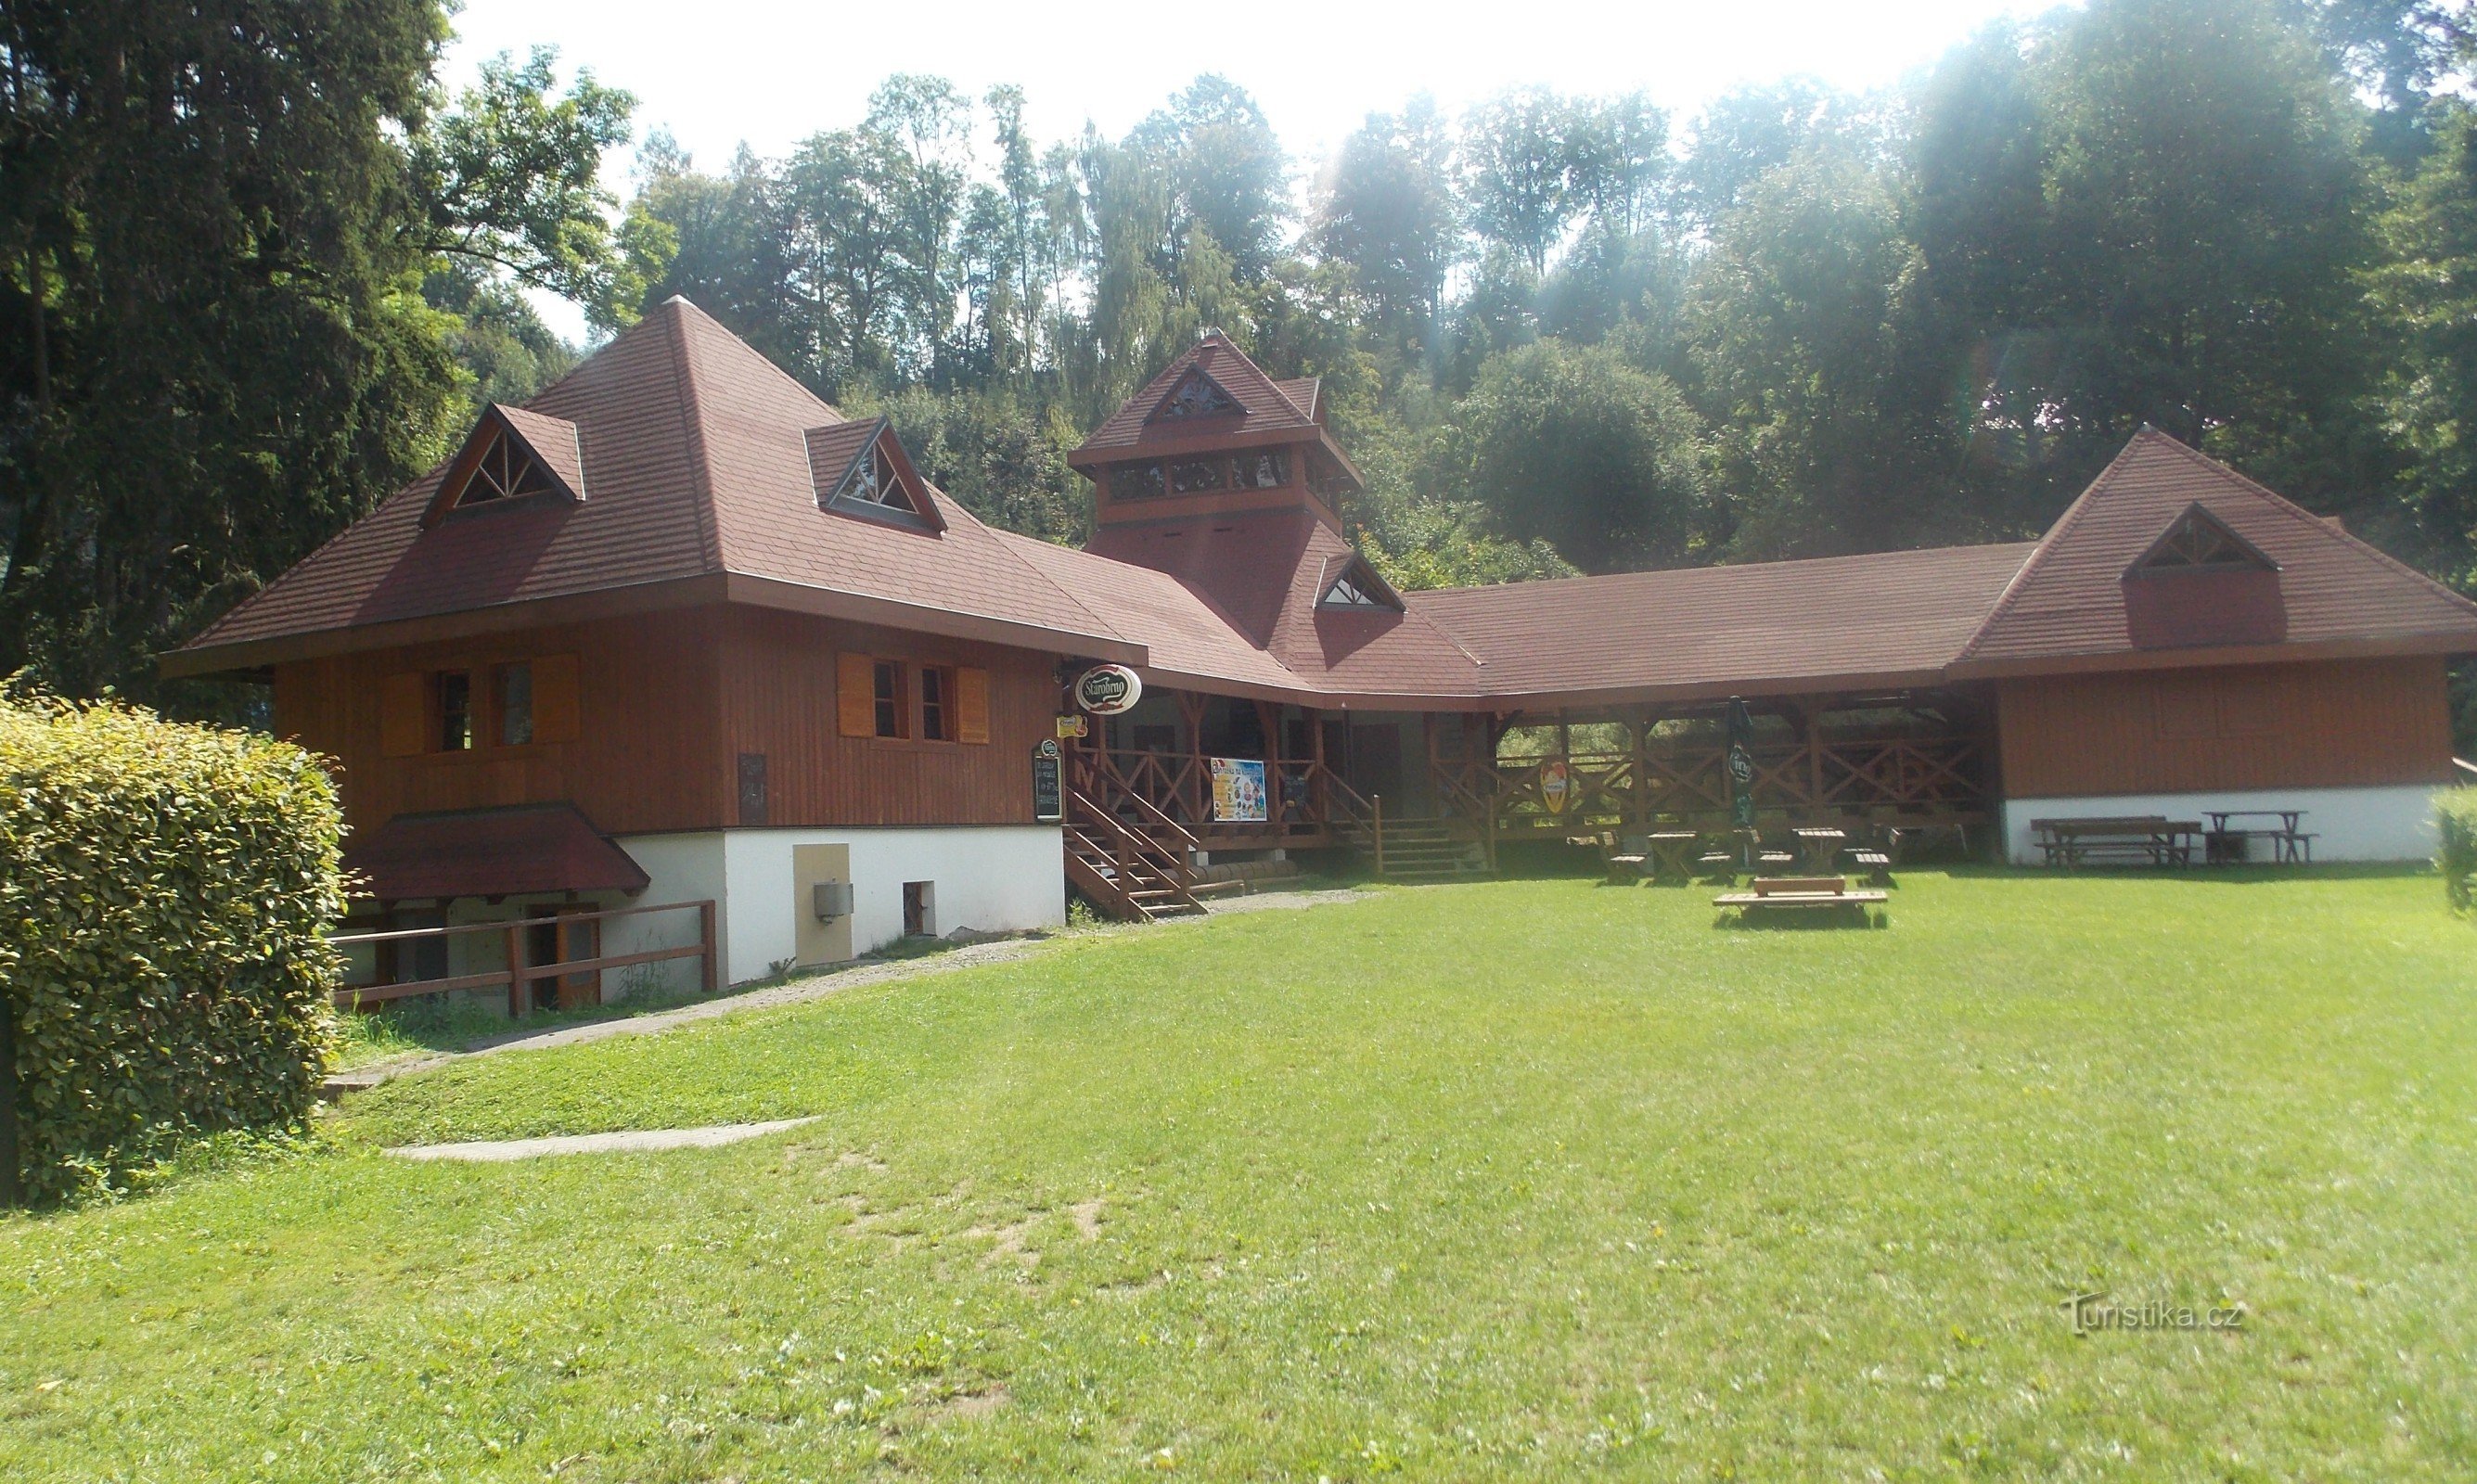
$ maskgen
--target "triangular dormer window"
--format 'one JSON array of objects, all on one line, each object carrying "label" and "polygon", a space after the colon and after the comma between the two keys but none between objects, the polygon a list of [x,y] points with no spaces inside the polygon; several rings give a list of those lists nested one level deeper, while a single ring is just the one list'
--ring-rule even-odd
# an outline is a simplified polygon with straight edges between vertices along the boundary
[{"label": "triangular dormer window", "polygon": [[2277,572],[2280,564],[2198,502],[2189,505],[2127,569],[2127,577],[2207,571],[2255,570]]},{"label": "triangular dormer window", "polygon": [[1216,382],[1199,366],[1189,365],[1146,421],[1159,422],[1241,411],[1240,405]]},{"label": "triangular dormer window", "polygon": [[842,424],[806,431],[813,479],[819,508],[935,532],[945,528],[924,482],[913,467],[884,417],[866,423]]},{"label": "triangular dormer window", "polygon": [[1340,571],[1328,581],[1317,603],[1318,608],[1368,611],[1380,610],[1401,612],[1404,608],[1403,601],[1363,557],[1353,556],[1341,564]]},{"label": "triangular dormer window", "polygon": [[583,500],[583,476],[579,438],[574,423],[523,409],[494,405],[488,407],[457,457],[450,462],[422,522],[428,526],[453,512],[499,506],[544,497]]}]

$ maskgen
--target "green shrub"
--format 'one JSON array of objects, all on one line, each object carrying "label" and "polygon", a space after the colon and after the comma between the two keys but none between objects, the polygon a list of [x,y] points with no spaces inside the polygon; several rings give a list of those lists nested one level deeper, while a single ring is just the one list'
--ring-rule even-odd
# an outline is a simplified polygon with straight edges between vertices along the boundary
[{"label": "green shrub", "polygon": [[0,699],[0,1005],[13,1022],[20,1171],[26,1196],[46,1202],[125,1188],[125,1176],[206,1134],[299,1125],[310,1112],[334,1029],[329,997],[342,965],[325,936],[341,911],[338,805],[331,779],[306,751],[255,734],[167,723],[140,709]]},{"label": "green shrub", "polygon": [[2448,898],[2455,911],[2470,911],[2477,874],[2477,788],[2459,788],[2439,793],[2436,799],[2440,843],[2437,863],[2443,876]]}]

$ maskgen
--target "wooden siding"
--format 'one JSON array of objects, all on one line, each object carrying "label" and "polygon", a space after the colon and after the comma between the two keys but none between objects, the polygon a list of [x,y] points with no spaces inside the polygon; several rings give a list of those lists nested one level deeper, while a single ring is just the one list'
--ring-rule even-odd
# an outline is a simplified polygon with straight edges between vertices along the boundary
[{"label": "wooden siding", "polygon": [[[592,622],[287,663],[276,667],[273,693],[275,730],[337,759],[348,823],[368,830],[400,813],[569,801],[608,833],[708,829],[721,822],[728,781],[716,744],[716,610],[703,609]],[[575,655],[579,710],[571,740],[499,747],[488,676],[493,665]],[[382,733],[383,696],[415,690],[420,676],[461,668],[474,674],[477,747],[462,752],[422,751],[391,757]],[[557,736],[558,725],[537,710],[538,730]]]},{"label": "wooden siding", "polygon": [[[288,663],[275,669],[275,730],[337,759],[349,823],[367,830],[399,813],[570,801],[603,830],[615,834],[715,829],[742,824],[742,756],[763,755],[766,826],[981,825],[1032,822],[1030,751],[1052,728],[1057,697],[1052,655],[762,609],[704,608]],[[849,653],[944,666],[987,672],[986,744],[841,736],[837,732],[837,655]],[[493,665],[576,656],[580,716],[574,741],[498,747],[489,678]],[[384,697],[427,690],[426,676],[455,669],[474,675],[476,748],[391,756],[383,730]],[[979,721],[979,696],[955,696],[959,731]],[[422,743],[429,745],[436,719],[424,714]]]},{"label": "wooden siding", "polygon": [[2015,799],[2252,789],[2399,785],[2444,781],[2449,772],[2450,734],[2443,660],[2437,655],[2343,662],[2121,672],[2007,680],[1998,689],[2003,792]]},{"label": "wooden siding", "polygon": [[[1031,753],[1040,739],[1053,734],[1058,694],[1052,655],[776,611],[736,608],[726,611],[721,655],[724,762],[742,753],[766,756],[767,822],[774,826],[992,825],[1033,823]],[[917,707],[916,667],[925,663],[988,671],[988,742],[983,744],[842,735],[838,721],[838,656],[849,653],[906,662],[906,704]]]}]

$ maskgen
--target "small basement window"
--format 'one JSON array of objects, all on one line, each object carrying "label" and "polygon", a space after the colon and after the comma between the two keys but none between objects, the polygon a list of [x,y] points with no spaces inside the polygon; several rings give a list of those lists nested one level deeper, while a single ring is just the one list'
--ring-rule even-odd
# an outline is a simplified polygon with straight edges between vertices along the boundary
[{"label": "small basement window", "polygon": [[439,750],[453,752],[472,750],[475,740],[470,672],[447,671],[438,676],[438,712],[439,720]]}]

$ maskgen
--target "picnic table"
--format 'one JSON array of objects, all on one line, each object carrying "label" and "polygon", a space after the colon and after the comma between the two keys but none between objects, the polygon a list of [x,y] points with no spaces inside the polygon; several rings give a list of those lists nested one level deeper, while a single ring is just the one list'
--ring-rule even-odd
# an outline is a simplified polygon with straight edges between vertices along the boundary
[{"label": "picnic table", "polygon": [[1755,878],[1748,892],[1723,894],[1714,899],[1714,907],[1737,907],[1742,914],[1784,909],[1838,909],[1883,904],[1889,899],[1883,890],[1852,890],[1842,876]]},{"label": "picnic table", "polygon": [[1652,832],[1645,837],[1654,876],[1685,878],[1692,874],[1690,858],[1698,853],[1703,834],[1694,830],[1664,830]]},{"label": "picnic table", "polygon": [[1805,858],[1804,864],[1810,872],[1818,875],[1829,871],[1845,843],[1847,834],[1841,829],[1828,827],[1801,827],[1791,830]]},{"label": "picnic table", "polygon": [[[2313,834],[2300,830],[2304,811],[2295,809],[2260,809],[2256,810],[2202,810],[2212,824],[2205,835],[2206,858],[2213,862],[2240,863],[2248,857],[2250,840],[2260,838],[2270,840],[2275,863],[2310,863]],[[2281,822],[2278,829],[2231,828],[2230,819],[2276,819]]]},{"label": "picnic table", "polygon": [[2191,837],[2203,833],[2200,821],[2176,821],[2158,815],[2032,820],[2031,824],[2047,865],[2071,867],[2103,862],[2141,862],[2160,866],[2190,864],[2192,856]]},{"label": "picnic table", "polygon": [[1699,830],[1662,830],[1639,836],[1621,836],[1612,833],[1599,836],[1610,881],[1624,881],[1644,876],[1659,878],[1691,877],[1691,859],[1704,836]]}]

